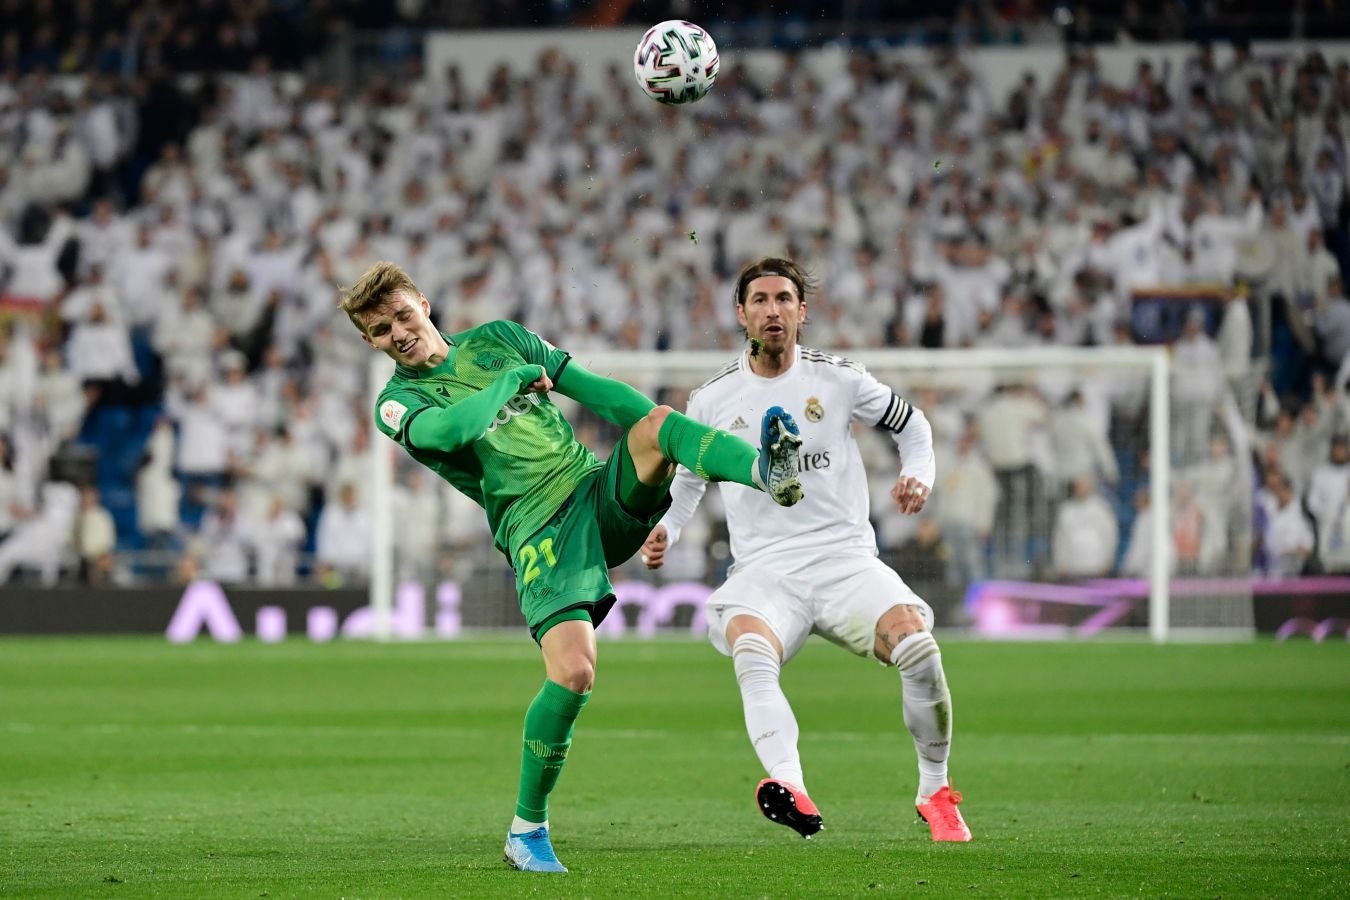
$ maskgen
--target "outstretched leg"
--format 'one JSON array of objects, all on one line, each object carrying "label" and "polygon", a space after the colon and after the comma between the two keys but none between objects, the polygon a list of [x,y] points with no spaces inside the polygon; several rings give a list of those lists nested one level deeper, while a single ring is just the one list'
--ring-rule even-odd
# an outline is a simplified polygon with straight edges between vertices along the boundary
[{"label": "outstretched leg", "polygon": [[913,738],[918,758],[919,778],[916,807],[930,827],[934,841],[968,841],[972,837],[955,805],[962,799],[948,786],[948,762],[952,732],[952,704],[937,642],[928,630],[917,606],[897,605],[888,610],[877,622],[874,652],[878,659],[896,666],[899,670],[903,689],[903,715],[905,723]]},{"label": "outstretched leg", "polygon": [[779,505],[790,506],[802,499],[798,474],[798,449],[800,442],[796,425],[791,416],[776,406],[767,411],[762,424],[763,437],[761,449],[734,435],[702,424],[666,406],[657,406],[628,431],[628,445],[640,481],[648,485],[660,485],[673,474],[673,464],[678,462],[705,480],[716,482],[728,481],[767,491]]},{"label": "outstretched leg", "polygon": [[778,639],[763,620],[749,615],[732,617],[727,626],[727,642],[732,648],[733,665],[742,696],[745,721],[750,740],[768,776],[757,786],[756,803],[766,817],[792,828],[808,838],[823,828],[819,812],[806,793],[797,742],[799,730],[794,714],[780,684],[783,649]]}]

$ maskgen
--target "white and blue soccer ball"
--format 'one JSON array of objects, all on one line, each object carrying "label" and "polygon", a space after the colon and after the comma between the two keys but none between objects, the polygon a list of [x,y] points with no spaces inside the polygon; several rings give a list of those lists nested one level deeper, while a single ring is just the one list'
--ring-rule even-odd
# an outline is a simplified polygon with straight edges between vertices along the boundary
[{"label": "white and blue soccer ball", "polygon": [[714,85],[719,67],[718,51],[711,36],[700,26],[684,20],[667,20],[649,29],[639,43],[634,56],[634,72],[639,85],[649,97],[664,104],[675,105],[691,103],[704,97]]}]

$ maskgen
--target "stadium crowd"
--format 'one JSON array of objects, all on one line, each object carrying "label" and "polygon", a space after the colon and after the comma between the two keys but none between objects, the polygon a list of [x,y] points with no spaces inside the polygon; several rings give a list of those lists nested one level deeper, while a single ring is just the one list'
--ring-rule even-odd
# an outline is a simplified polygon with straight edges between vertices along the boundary
[{"label": "stadium crowd", "polygon": [[[1176,72],[1142,64],[1124,84],[1101,78],[1091,50],[1071,50],[1054,80],[987,85],[957,52],[939,51],[923,66],[858,51],[835,78],[822,78],[796,53],[770,76],[731,66],[697,107],[670,110],[647,101],[617,67],[593,93],[575,76],[578,63],[552,51],[472,92],[452,67],[442,78],[375,79],[352,91],[273,72],[265,55],[237,74],[183,82],[161,70],[125,79],[97,66],[76,79],[4,69],[0,95],[0,584],[16,570],[117,581],[208,575],[226,581],[362,580],[370,563],[368,349],[336,309],[337,291],[379,258],[399,261],[414,275],[446,332],[494,318],[514,318],[569,351],[735,349],[741,341],[730,293],[737,267],[759,255],[790,255],[812,268],[821,284],[803,340],[822,349],[1026,347],[1173,341],[1174,569],[1186,573],[1350,571],[1350,303],[1344,292],[1350,164],[1350,64],[1311,51],[1296,59],[1259,58],[1243,45],[1225,65],[1203,46]],[[893,379],[934,422],[939,477],[930,514],[916,523],[877,515],[883,550],[913,582],[957,586],[990,574],[1072,578],[1147,572],[1147,390],[1143,379],[1087,377],[1048,369],[1007,384],[977,378],[961,390]],[[469,571],[490,552],[481,517],[462,496],[406,471],[397,490],[400,556],[410,575]],[[715,504],[667,565],[670,577],[708,577],[719,563]],[[887,443],[864,442],[880,514],[896,467]],[[77,488],[45,473],[84,446],[98,452],[92,476]],[[1138,294],[1163,288],[1173,299],[1150,308]],[[600,422],[583,423],[584,439],[607,440]]]}]

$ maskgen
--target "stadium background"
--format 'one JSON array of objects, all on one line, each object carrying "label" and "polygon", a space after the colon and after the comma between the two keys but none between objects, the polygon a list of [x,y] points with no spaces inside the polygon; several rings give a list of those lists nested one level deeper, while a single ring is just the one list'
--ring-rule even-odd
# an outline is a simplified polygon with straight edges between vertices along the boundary
[{"label": "stadium background", "polygon": [[[1339,3],[957,3],[470,0],[0,0],[0,894],[30,897],[177,896],[1338,896],[1350,847],[1346,464],[1331,459],[1331,436],[1346,429],[1345,145],[1350,19]],[[692,632],[695,601],[726,567],[725,531],[713,505],[662,579],[619,571],[635,639],[603,644],[597,684],[550,814],[567,879],[541,884],[503,867],[499,854],[519,759],[521,702],[539,687],[538,653],[520,629],[417,641],[330,641],[371,632],[369,551],[371,445],[368,352],[336,310],[335,289],[381,256],[407,263],[447,326],[512,314],[579,356],[628,348],[653,361],[687,350],[735,351],[728,279],[747,257],[787,250],[814,268],[823,285],[806,341],[852,353],[1013,349],[1029,361],[1008,390],[963,364],[928,382],[914,369],[879,370],[934,420],[941,478],[931,510],[917,524],[886,513],[894,452],[864,432],[882,553],[935,604],[956,713],[952,770],[975,841],[934,845],[908,809],[913,775],[894,674],[812,641],[783,673],[826,831],[809,843],[763,821],[750,802],[759,775],[727,662]],[[1043,599],[1129,592],[1147,566],[1148,400],[1140,379],[1038,365],[1055,346],[1169,346],[1173,361],[1172,591],[1234,614],[1225,624],[1317,638],[1155,646],[1142,640],[992,641],[973,601],[1023,590],[1021,636],[1091,632],[1101,610]],[[429,636],[515,622],[510,580],[476,509],[403,464],[397,469],[396,634]],[[667,16],[689,17],[713,32],[726,65],[713,94],[692,108],[664,110],[640,96],[627,67],[638,32]],[[615,435],[582,416],[578,430],[601,451]],[[688,384],[638,382],[677,406]],[[1143,624],[1137,594],[1116,623]]]},{"label": "stadium background", "polygon": [[[406,264],[446,329],[512,316],[572,352],[734,349],[739,339],[728,288],[738,266],[761,253],[788,253],[812,267],[821,284],[804,341],[834,350],[1011,347],[1171,344],[1174,489],[1166,521],[1178,577],[1265,579],[1269,626],[1342,612],[1350,555],[1347,461],[1332,439],[1350,427],[1350,304],[1344,294],[1349,67],[1335,12],[1225,3],[1200,13],[1180,4],[966,4],[943,20],[907,4],[499,3],[6,3],[0,60],[0,564],[8,631],[81,624],[78,584],[118,590],[97,604],[101,631],[123,605],[128,630],[159,630],[130,610],[199,581],[291,608],[288,628],[301,631],[311,600],[295,607],[284,589],[329,590],[342,616],[358,607],[371,571],[369,353],[334,308],[336,289],[381,257]],[[961,600],[987,578],[1047,584],[1148,573],[1147,398],[1142,381],[1046,370],[1013,385],[907,389],[935,423],[940,478],[930,510],[916,522],[887,514],[884,495],[896,468],[886,442],[860,434],[872,477],[881,550],[953,626],[973,621]],[[403,461],[395,491],[398,584],[424,584],[424,625],[459,591],[446,627],[514,624],[509,585],[476,506]],[[626,64],[637,26],[669,14],[699,18],[716,34],[726,62],[714,93],[694,107],[666,109],[640,96]],[[729,560],[716,502],[708,503],[659,581],[718,583]],[[583,413],[577,432],[602,452],[616,435]],[[640,384],[679,408],[690,385]],[[620,578],[651,581],[632,566]]]}]

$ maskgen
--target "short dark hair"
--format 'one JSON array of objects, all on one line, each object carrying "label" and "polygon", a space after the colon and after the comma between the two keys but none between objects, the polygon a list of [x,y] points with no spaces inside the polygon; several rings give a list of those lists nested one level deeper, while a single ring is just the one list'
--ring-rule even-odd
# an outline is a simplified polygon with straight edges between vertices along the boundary
[{"label": "short dark hair", "polygon": [[743,306],[747,299],[747,293],[750,283],[759,277],[770,276],[779,276],[788,278],[796,289],[799,301],[804,302],[808,293],[814,290],[815,282],[808,273],[793,261],[781,258],[765,257],[744,267],[739,274],[735,290],[735,303]]}]

